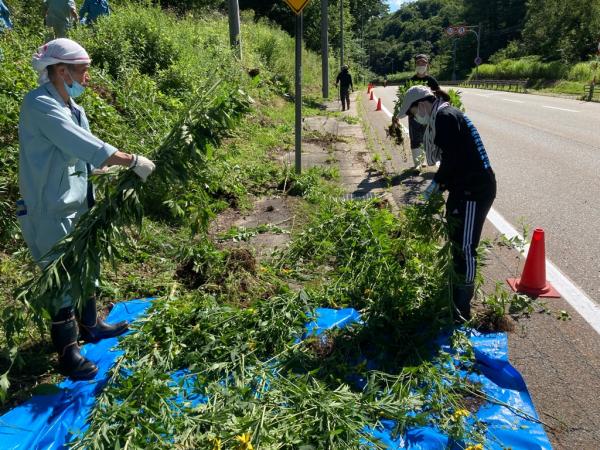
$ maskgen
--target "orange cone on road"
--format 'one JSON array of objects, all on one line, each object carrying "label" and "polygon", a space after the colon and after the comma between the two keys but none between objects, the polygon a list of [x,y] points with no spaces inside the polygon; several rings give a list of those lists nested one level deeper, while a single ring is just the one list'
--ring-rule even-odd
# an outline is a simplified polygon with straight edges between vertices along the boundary
[{"label": "orange cone on road", "polygon": [[377,104],[376,111],[382,111],[382,107],[381,98],[379,98]]},{"label": "orange cone on road", "polygon": [[367,94],[370,94],[372,87],[371,83],[369,83],[368,86]]},{"label": "orange cone on road", "polygon": [[545,249],[544,230],[537,227],[534,231],[521,278],[506,280],[514,291],[538,297],[560,297],[560,294],[546,281],[546,268]]},{"label": "orange cone on road", "polygon": [[370,96],[369,100],[374,100],[374,95],[373,91],[370,92]]}]

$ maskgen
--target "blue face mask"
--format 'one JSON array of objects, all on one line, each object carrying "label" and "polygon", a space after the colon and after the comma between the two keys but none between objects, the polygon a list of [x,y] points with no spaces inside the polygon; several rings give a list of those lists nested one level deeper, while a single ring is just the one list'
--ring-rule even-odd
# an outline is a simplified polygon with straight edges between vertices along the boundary
[{"label": "blue face mask", "polygon": [[71,75],[69,74],[71,78],[71,86],[70,86],[64,81],[63,81],[66,91],[71,98],[76,98],[80,96],[84,93],[85,89],[85,87],[73,79]]}]

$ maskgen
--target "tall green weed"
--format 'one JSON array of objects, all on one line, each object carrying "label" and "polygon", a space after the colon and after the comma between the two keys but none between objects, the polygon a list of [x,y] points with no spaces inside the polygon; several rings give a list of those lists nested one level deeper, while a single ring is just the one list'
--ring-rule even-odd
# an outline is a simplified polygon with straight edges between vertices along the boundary
[{"label": "tall green weed", "polygon": [[[583,62],[570,66],[560,61],[543,62],[539,56],[528,56],[523,58],[513,59],[506,59],[494,64],[484,64],[479,67],[479,79],[523,79],[553,81],[560,80],[575,81],[589,83],[593,78],[597,62],[593,61]],[[474,78],[475,72],[472,71],[469,79]]]}]

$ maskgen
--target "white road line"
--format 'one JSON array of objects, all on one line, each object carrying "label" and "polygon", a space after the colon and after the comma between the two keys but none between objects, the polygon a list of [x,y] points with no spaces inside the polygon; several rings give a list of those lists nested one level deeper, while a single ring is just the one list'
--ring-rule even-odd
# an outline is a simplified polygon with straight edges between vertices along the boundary
[{"label": "white road line", "polygon": [[[600,306],[595,303],[550,261],[546,258],[546,271],[547,279],[561,295],[590,325],[600,335]],[[488,214],[487,218],[494,226],[497,230],[509,239],[515,237],[523,238],[506,219],[499,214],[493,207]],[[392,114],[382,105],[383,111],[391,118]],[[522,256],[526,255],[529,249],[528,245],[523,249]],[[373,96],[376,102],[379,99],[375,96]]]},{"label": "white road line", "polygon": [[544,108],[551,109],[559,110],[569,112],[579,113],[580,111],[564,108],[549,106],[543,105]]},{"label": "white road line", "polygon": [[519,103],[521,104],[525,103],[524,101],[508,99],[502,98],[503,102],[504,101],[515,103]]},{"label": "white road line", "polygon": [[[570,280],[550,261],[546,259],[546,265],[547,281],[551,283],[566,301],[587,321],[598,334],[600,334],[600,307],[595,303],[580,289]],[[522,240],[523,238],[493,207],[488,214],[487,218],[496,228],[501,233],[505,235],[509,239],[516,236]],[[523,249],[522,256],[526,255],[529,249],[528,245]]]},{"label": "white road line", "polygon": [[486,94],[474,93],[472,94],[478,96],[482,97],[487,98],[491,97],[495,95],[500,95],[500,93],[492,93]]},{"label": "white road line", "polygon": [[[393,115],[383,104],[383,100],[382,103],[382,111],[391,118],[393,117]],[[373,93],[375,103],[377,103],[377,102],[379,98],[374,94]]]}]

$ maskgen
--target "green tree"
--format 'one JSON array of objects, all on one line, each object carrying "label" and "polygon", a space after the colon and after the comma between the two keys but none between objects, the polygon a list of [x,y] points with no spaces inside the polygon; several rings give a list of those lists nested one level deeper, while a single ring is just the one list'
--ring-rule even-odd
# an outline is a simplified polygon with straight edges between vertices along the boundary
[{"label": "green tree", "polygon": [[586,59],[595,52],[600,35],[600,0],[529,0],[527,18],[523,35],[525,49],[531,54],[537,54],[549,60],[560,60],[570,63]]}]

